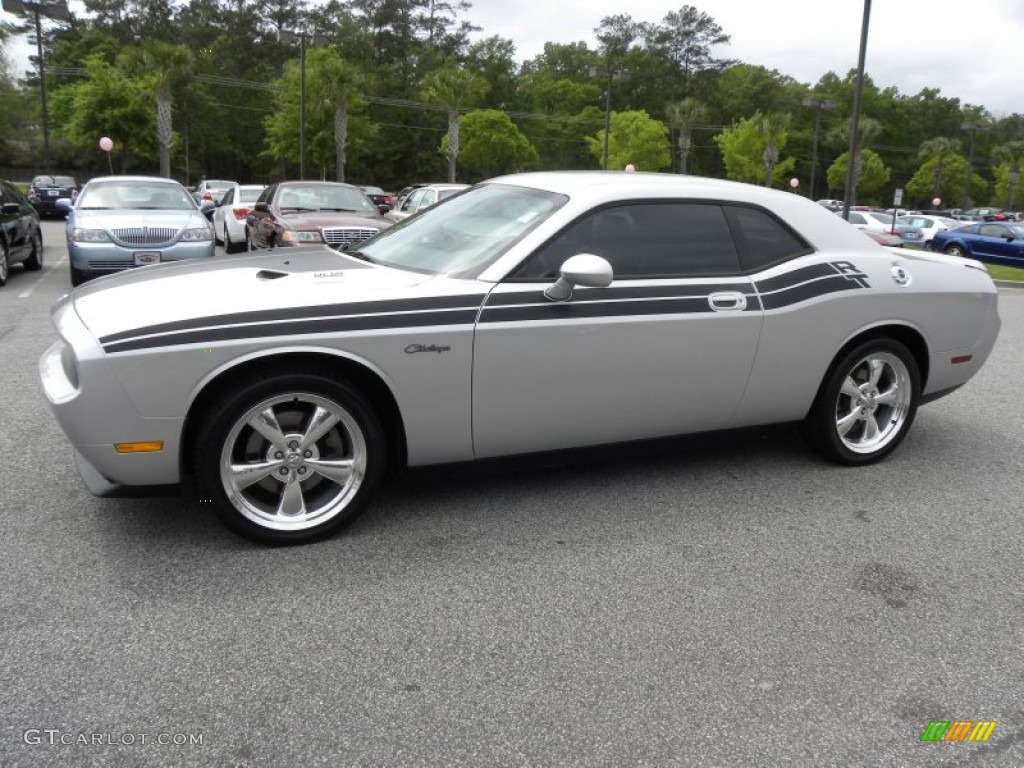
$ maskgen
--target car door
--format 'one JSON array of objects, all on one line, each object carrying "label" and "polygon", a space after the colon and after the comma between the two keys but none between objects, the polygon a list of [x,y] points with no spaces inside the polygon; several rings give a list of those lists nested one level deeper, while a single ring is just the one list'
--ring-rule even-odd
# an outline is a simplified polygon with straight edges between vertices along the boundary
[{"label": "car door", "polygon": [[0,202],[3,208],[2,221],[9,252],[8,263],[16,263],[22,261],[28,256],[31,246],[31,236],[34,232],[35,226],[34,222],[35,216],[34,210],[29,202],[13,185],[3,180],[0,184]]},{"label": "car door", "polygon": [[1024,240],[1017,238],[1015,233],[1010,226],[1000,223],[986,223],[979,226],[977,239],[972,245],[973,252],[977,257],[988,260],[994,260],[1009,264],[1018,264],[1024,255]]},{"label": "car door", "polygon": [[[758,343],[762,313],[750,280],[743,273],[722,205],[659,200],[613,205],[579,218],[541,248],[490,293],[482,309],[475,336],[472,413],[475,455],[479,457],[600,444],[727,427],[744,391]],[[568,301],[552,302],[543,294],[566,259],[580,253],[597,254],[610,262],[616,278],[607,288],[576,288]]]},{"label": "car door", "polygon": [[212,215],[212,220],[215,232],[219,238],[223,235],[225,228],[225,218],[232,213],[232,206],[237,188],[231,187],[226,190],[218,203]]}]

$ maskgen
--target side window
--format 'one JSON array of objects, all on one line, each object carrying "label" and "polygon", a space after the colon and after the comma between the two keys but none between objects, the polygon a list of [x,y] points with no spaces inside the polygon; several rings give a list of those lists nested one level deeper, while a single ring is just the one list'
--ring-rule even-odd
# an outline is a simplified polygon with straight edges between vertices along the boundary
[{"label": "side window", "polygon": [[981,236],[994,237],[1002,237],[1010,233],[1007,228],[1003,226],[995,224],[984,224],[979,229],[979,233]]},{"label": "side window", "polygon": [[849,223],[853,225],[862,225],[866,224],[865,218],[860,214],[853,212],[849,213]]},{"label": "side window", "polygon": [[416,211],[423,196],[423,190],[416,190],[410,194],[404,202],[401,208],[402,212],[412,213]]},{"label": "side window", "polygon": [[737,206],[726,206],[725,211],[737,245],[743,272],[756,271],[792,258],[814,252],[810,245],[779,220],[762,210],[754,208]]},{"label": "side window", "polygon": [[523,279],[545,279],[557,277],[559,266],[569,257],[579,253],[593,253],[610,261],[616,279],[633,279],[735,274],[740,271],[739,257],[722,208],[716,204],[692,203],[638,203],[601,209],[576,221],[536,252],[512,277]]}]

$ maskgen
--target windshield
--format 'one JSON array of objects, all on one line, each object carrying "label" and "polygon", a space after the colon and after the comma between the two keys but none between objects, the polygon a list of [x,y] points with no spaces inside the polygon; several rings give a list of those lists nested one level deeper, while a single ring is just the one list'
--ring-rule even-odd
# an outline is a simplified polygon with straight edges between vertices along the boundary
[{"label": "windshield", "polygon": [[282,210],[333,211],[345,211],[363,213],[378,216],[379,212],[377,208],[363,192],[353,187],[320,183],[307,185],[295,184],[282,185],[278,193],[275,207]]},{"label": "windshield", "polygon": [[182,186],[174,184],[140,180],[138,181],[103,181],[90,183],[78,197],[77,207],[82,210],[131,209],[142,210],[194,210],[195,205],[191,197]]},{"label": "windshield", "polygon": [[564,196],[533,189],[495,184],[487,184],[472,188],[430,208],[426,212],[406,219],[398,225],[359,245],[359,252],[377,263],[433,274],[456,275],[481,268],[503,253],[515,242],[538,225],[567,200]]}]

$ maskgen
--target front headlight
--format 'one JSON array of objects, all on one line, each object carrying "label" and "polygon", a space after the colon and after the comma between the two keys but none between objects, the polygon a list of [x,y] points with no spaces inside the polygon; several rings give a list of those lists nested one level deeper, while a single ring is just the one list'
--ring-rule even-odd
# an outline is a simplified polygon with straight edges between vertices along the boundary
[{"label": "front headlight", "polygon": [[109,242],[110,238],[106,231],[97,229],[90,229],[74,228],[70,234],[69,239],[74,242]]},{"label": "front headlight", "polygon": [[307,231],[285,230],[280,234],[280,239],[283,243],[292,244],[321,243],[323,240],[319,231]]},{"label": "front headlight", "polygon": [[199,228],[185,229],[181,234],[179,241],[189,242],[208,241],[213,239],[212,229],[208,227],[201,227]]}]

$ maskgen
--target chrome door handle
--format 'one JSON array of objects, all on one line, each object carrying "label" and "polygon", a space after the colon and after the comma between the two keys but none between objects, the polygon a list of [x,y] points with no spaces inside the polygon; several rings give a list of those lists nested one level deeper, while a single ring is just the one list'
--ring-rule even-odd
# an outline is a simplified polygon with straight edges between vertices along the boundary
[{"label": "chrome door handle", "polygon": [[717,292],[709,295],[708,300],[709,304],[714,311],[742,311],[746,309],[747,303],[744,293],[728,291],[730,292]]}]

